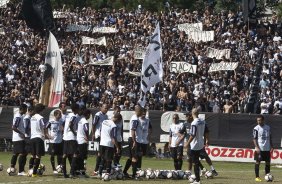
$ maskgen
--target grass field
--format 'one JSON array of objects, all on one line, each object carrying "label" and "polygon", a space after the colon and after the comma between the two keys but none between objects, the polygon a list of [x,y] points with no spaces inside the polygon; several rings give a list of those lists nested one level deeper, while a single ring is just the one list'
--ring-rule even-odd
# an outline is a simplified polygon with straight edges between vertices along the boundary
[{"label": "grass field", "polygon": [[[0,153],[0,163],[4,165],[4,170],[0,174],[0,184],[28,183],[39,183],[62,184],[81,183],[85,184],[90,183],[103,183],[105,182],[95,178],[81,179],[65,179],[60,176],[53,176],[49,160],[49,154],[42,158],[42,162],[46,167],[46,171],[42,177],[35,178],[15,176],[7,176],[6,169],[10,166],[11,153]],[[214,162],[213,164],[218,172],[219,175],[213,179],[209,179],[201,178],[201,183],[220,184],[228,183],[229,184],[245,184],[258,183],[254,181],[254,163],[242,163],[220,162]],[[167,159],[163,160],[159,160],[154,158],[144,158],[142,163],[143,168],[164,169],[173,169],[173,164],[172,160]],[[179,184],[190,183],[186,180],[165,180],[158,179],[154,180],[150,180],[134,181],[135,182],[154,184],[175,183]],[[274,176],[274,183],[282,183],[282,169],[271,167],[271,172]],[[90,156],[87,162],[88,174],[92,171],[95,161],[95,157]],[[126,180],[122,181],[118,180],[112,180],[111,183],[116,183],[118,184],[123,183],[127,184],[134,182],[132,180]],[[264,177],[264,164],[262,163],[260,173],[263,180]],[[188,164],[184,162],[183,166],[183,170],[186,170]],[[124,164],[126,158],[122,158],[121,164]],[[202,163],[207,167],[205,168],[209,168],[204,161]],[[26,169],[28,166],[26,164]],[[18,164],[16,167],[18,168]]]}]

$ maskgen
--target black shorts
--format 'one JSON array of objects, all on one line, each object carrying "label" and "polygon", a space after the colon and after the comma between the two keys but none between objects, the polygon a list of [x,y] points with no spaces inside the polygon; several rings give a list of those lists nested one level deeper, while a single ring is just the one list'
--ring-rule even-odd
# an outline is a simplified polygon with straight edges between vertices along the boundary
[{"label": "black shorts", "polygon": [[142,156],[145,156],[147,153],[147,148],[148,144],[141,144]]},{"label": "black shorts", "polygon": [[182,157],[183,155],[183,146],[180,146],[176,147],[171,147],[170,149],[171,153],[171,157],[175,159],[179,157]]},{"label": "black shorts", "polygon": [[30,139],[26,139],[25,142],[25,152],[28,154],[32,152],[31,140]]},{"label": "black shorts", "polygon": [[120,152],[121,153],[117,154],[117,150],[115,145],[114,147],[114,152],[115,150],[114,154],[116,155],[120,155],[122,154],[122,143],[120,142],[118,142],[118,147],[120,151]]},{"label": "black shorts", "polygon": [[271,156],[270,151],[260,151],[260,154],[259,154],[256,152],[255,151],[254,158],[256,161],[261,161],[270,162],[271,158]]},{"label": "black shorts", "polygon": [[31,153],[32,155],[43,156],[45,155],[45,150],[44,141],[40,138],[34,138],[32,139],[31,140]]},{"label": "black shorts", "polygon": [[112,160],[113,160],[114,152],[115,151],[113,147],[101,146],[100,144],[99,150],[100,154],[103,159],[107,161]]},{"label": "black shorts", "polygon": [[14,141],[13,144],[13,154],[25,154],[25,141],[23,140],[21,141]]},{"label": "black shorts", "polygon": [[78,144],[78,151],[79,157],[83,159],[87,159],[88,151],[88,144],[86,143],[82,144]]},{"label": "black shorts", "polygon": [[200,149],[200,156],[199,154],[200,159],[204,159],[208,157],[208,155],[204,147],[201,151]]},{"label": "black shorts", "polygon": [[49,143],[49,153],[52,155],[63,155],[63,142],[59,143]]},{"label": "black shorts", "polygon": [[190,150],[190,152],[191,158],[193,163],[199,163],[199,159],[201,150]]},{"label": "black shorts", "polygon": [[78,145],[76,140],[66,140],[68,141],[64,141],[63,146],[63,154],[68,155],[72,155],[77,153],[78,148],[77,144]]}]

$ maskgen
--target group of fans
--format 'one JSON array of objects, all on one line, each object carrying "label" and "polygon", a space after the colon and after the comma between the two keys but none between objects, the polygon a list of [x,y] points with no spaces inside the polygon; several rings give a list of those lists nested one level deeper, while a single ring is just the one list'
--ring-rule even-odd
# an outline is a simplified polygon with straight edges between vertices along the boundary
[{"label": "group of fans", "polygon": [[[260,75],[259,96],[258,100],[261,104],[256,112],[264,114],[280,113],[282,108],[281,53],[282,46],[281,35],[281,25],[276,14],[272,16],[261,19],[257,27],[248,26],[249,24],[244,22],[242,12],[228,11],[215,12],[213,8],[209,6],[193,11],[175,8],[171,5],[169,11],[157,12],[149,12],[141,7],[135,11],[108,9],[95,10],[89,7],[80,10],[58,9],[64,17],[55,19],[57,30],[54,34],[59,42],[62,57],[65,86],[64,95],[67,105],[79,103],[89,107],[98,107],[104,103],[110,104],[110,108],[120,106],[122,110],[133,110],[140,96],[140,79],[126,72],[141,72],[142,60],[134,59],[134,50],[139,47],[146,47],[156,22],[160,22],[162,50],[164,67],[164,77],[163,82],[156,85],[147,95],[147,106],[153,110],[168,110],[191,111],[194,106],[203,112],[224,112],[233,113],[244,112],[251,90],[250,86],[253,78],[258,54],[261,48],[265,47],[262,60],[263,70]],[[46,37],[42,37],[29,29],[24,22],[16,18],[20,9],[20,4],[9,3],[7,8],[1,8],[0,26],[1,30],[0,38],[1,44],[0,49],[4,51],[0,53],[0,105],[34,104],[38,102],[44,62],[45,50],[47,43]],[[202,22],[204,31],[215,31],[214,41],[206,42],[194,42],[189,39],[189,35],[177,28],[178,24]],[[83,25],[95,27],[115,27],[119,32],[105,34],[86,31],[67,32],[67,25]],[[169,71],[171,61],[184,61],[190,64],[197,65],[197,74],[184,73],[180,75]],[[239,62],[237,69],[233,71],[208,72],[209,66],[220,61],[229,62]],[[206,57],[208,46],[219,50],[231,49],[230,59],[225,58],[219,59]],[[83,45],[81,39],[82,35],[94,38],[106,37],[107,46],[91,45]],[[95,66],[90,63],[102,60],[110,56],[115,57],[113,66]]]}]

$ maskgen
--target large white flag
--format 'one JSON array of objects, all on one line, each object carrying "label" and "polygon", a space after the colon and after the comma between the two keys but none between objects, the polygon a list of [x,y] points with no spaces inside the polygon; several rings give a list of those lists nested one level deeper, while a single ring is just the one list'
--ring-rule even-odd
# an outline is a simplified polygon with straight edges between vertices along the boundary
[{"label": "large white flag", "polygon": [[106,39],[105,37],[101,37],[96,39],[84,36],[82,36],[82,44],[92,45],[90,44],[102,45],[106,46]]},{"label": "large white flag", "polygon": [[58,107],[60,102],[63,101],[63,72],[62,65],[61,56],[58,43],[56,39],[52,33],[50,31],[49,37],[46,55],[45,58],[45,69],[43,77],[43,80],[41,88],[39,102],[49,107]]},{"label": "large white flag", "polygon": [[162,54],[161,41],[160,36],[160,32],[159,23],[158,23],[154,32],[151,38],[150,37],[150,42],[146,50],[146,52],[145,56],[143,60],[141,75],[141,93],[139,103],[143,108],[146,104],[146,100],[145,96],[146,92],[150,90],[150,88],[159,82],[161,82],[163,77],[163,73]]}]

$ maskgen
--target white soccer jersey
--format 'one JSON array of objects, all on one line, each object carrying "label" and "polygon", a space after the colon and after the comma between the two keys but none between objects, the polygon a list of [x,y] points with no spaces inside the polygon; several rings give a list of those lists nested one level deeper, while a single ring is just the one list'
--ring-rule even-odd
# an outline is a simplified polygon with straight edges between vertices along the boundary
[{"label": "white soccer jersey", "polygon": [[101,125],[101,137],[100,144],[101,146],[114,147],[114,145],[112,141],[112,139],[116,139],[117,133],[117,127],[115,123],[111,120],[104,120]]},{"label": "white soccer jersey", "polygon": [[108,115],[106,114],[104,114],[100,111],[96,113],[93,120],[92,124],[94,124],[91,126],[96,126],[95,129],[96,127],[95,132],[95,138],[99,138],[101,133],[101,125],[104,120],[108,120]]},{"label": "white soccer jersey", "polygon": [[75,134],[71,131],[71,126],[75,132],[77,129],[78,116],[73,113],[69,113],[66,117],[65,125],[64,127],[64,131],[63,140],[69,141],[70,140],[76,140],[76,138]]},{"label": "white soccer jersey", "polygon": [[63,125],[61,121],[59,120],[60,121],[52,120],[54,121],[49,121],[46,126],[46,128],[48,128],[49,135],[53,138],[51,140],[50,138],[50,143],[61,143],[63,138]]},{"label": "white soccer jersey", "polygon": [[270,138],[271,134],[270,127],[268,125],[264,124],[263,126],[257,125],[258,126],[254,127],[253,132],[253,138],[256,139],[257,139],[258,145],[261,151],[270,151],[271,147],[270,142]]},{"label": "white soccer jersey", "polygon": [[66,118],[68,115],[68,113],[64,114],[62,112],[62,115],[60,121],[61,121],[63,126],[64,126],[66,119]]},{"label": "white soccer jersey", "polygon": [[45,124],[43,118],[40,114],[36,114],[31,117],[31,139],[36,138],[41,138],[44,142],[45,138],[44,132]]},{"label": "white soccer jersey", "polygon": [[143,144],[148,144],[149,142],[148,140],[149,130],[151,127],[149,119],[145,118],[144,119],[140,118],[139,119],[140,125],[142,129],[142,133],[141,138],[142,139],[141,142]]},{"label": "white soccer jersey", "polygon": [[[174,123],[170,125],[170,131],[169,129],[171,139],[171,143],[170,147],[176,147],[176,142],[181,138],[179,137],[185,133],[185,128],[183,123],[179,123],[175,124]],[[183,146],[184,140],[184,138],[179,144],[178,146]]]},{"label": "white soccer jersey", "polygon": [[204,146],[204,141],[205,125],[205,121],[198,118],[195,118],[191,124],[190,135],[194,137],[193,141],[190,144],[191,150],[201,150]]},{"label": "white soccer jersey", "polygon": [[86,121],[85,117],[82,117],[78,123],[77,136],[77,140],[78,144],[84,144],[89,142],[86,140],[88,140],[89,130],[89,124],[87,120]]},{"label": "white soccer jersey", "polygon": [[30,139],[31,133],[30,122],[31,118],[30,114],[28,114],[24,116],[23,120],[25,132],[25,138],[26,138]]},{"label": "white soccer jersey", "polygon": [[[133,129],[132,128],[133,122],[135,121],[139,121],[139,119],[135,113],[133,116],[132,114],[132,116],[129,123],[129,127],[130,129],[129,130]],[[129,133],[129,137],[132,137],[131,132]]]},{"label": "white soccer jersey", "polygon": [[[22,115],[18,113],[19,114],[16,114],[13,120],[13,126],[17,128],[18,130],[24,134],[25,132],[23,120],[23,116]],[[14,131],[13,132],[12,140],[13,142],[16,141],[21,141],[25,139],[21,137],[20,134]]]}]

